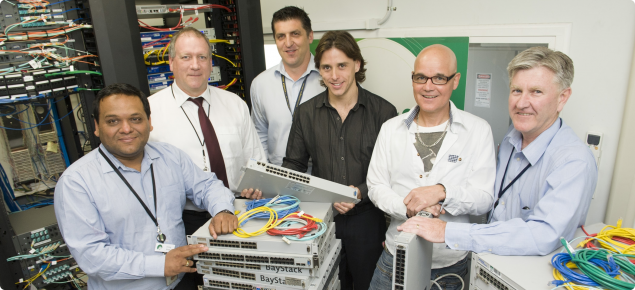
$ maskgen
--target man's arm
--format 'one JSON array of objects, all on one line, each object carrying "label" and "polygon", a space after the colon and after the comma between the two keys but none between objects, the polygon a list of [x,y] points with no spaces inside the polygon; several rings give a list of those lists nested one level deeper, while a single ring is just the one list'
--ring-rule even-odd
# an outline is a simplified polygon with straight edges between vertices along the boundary
[{"label": "man's arm", "polygon": [[475,140],[479,142],[468,145],[479,149],[475,151],[472,157],[472,168],[468,168],[467,172],[469,175],[466,182],[462,185],[455,184],[450,181],[442,182],[446,192],[443,207],[447,212],[455,216],[468,214],[475,215],[482,215],[489,211],[494,200],[494,186],[496,175],[496,165],[495,152],[492,132],[490,125],[485,125],[478,131]]},{"label": "man's arm", "polygon": [[308,169],[308,161],[310,157],[304,139],[303,127],[301,123],[302,107],[299,107],[293,119],[293,122],[291,127],[287,144],[286,153],[283,159],[282,167],[288,168],[300,172],[306,172]]},{"label": "man's arm", "polygon": [[[257,85],[252,82],[252,85],[250,91],[250,95],[252,103],[252,117],[253,123],[261,144],[262,148],[265,153],[265,158],[268,158],[268,121],[264,109],[261,105],[257,90]],[[269,163],[268,159],[263,159],[268,161]]]},{"label": "man's arm", "polygon": [[375,205],[384,212],[390,215],[404,220],[407,219],[406,214],[406,207],[403,202],[403,198],[393,191],[390,184],[390,172],[391,164],[390,165],[391,155],[390,148],[391,134],[390,129],[385,124],[381,129],[376,142],[371,159],[367,176],[368,196]]},{"label": "man's arm", "polygon": [[97,276],[107,281],[130,279],[138,279],[146,277],[164,277],[165,257],[162,255],[144,255],[143,253],[125,249],[118,245],[112,245],[101,216],[89,196],[87,186],[79,177],[70,174],[62,176],[56,186],[54,198],[55,202],[55,211],[57,220],[65,241],[78,265],[90,276]]},{"label": "man's arm", "polygon": [[450,248],[460,250],[469,250],[477,252],[489,252],[501,255],[546,255],[560,247],[559,238],[571,239],[579,225],[584,222],[597,181],[597,170],[594,163],[580,160],[574,160],[557,167],[547,178],[544,186],[546,192],[536,205],[532,214],[528,216],[526,221],[520,218],[516,218],[505,221],[495,222],[491,224],[474,224],[448,223],[445,232],[445,241]]}]

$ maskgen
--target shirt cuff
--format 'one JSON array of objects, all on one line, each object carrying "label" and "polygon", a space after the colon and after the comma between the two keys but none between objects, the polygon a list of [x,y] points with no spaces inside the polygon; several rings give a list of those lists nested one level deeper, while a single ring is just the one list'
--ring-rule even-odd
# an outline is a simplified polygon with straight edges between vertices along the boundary
[{"label": "shirt cuff", "polygon": [[234,210],[234,207],[232,203],[216,203],[209,211],[209,212],[211,215],[213,217],[221,211],[226,210],[228,210],[232,212],[233,214]]},{"label": "shirt cuff", "polygon": [[165,272],[164,268],[165,266],[165,255],[145,255],[145,277],[165,277]]},{"label": "shirt cuff", "polygon": [[456,203],[459,202],[454,194],[455,193],[458,186],[454,185],[442,184],[445,188],[445,194],[446,196],[443,202],[442,207],[442,208],[446,210],[447,213],[454,215],[456,215],[456,209],[457,211]]},{"label": "shirt cuff", "polygon": [[469,233],[470,233],[473,224],[469,223],[463,223],[447,222],[445,230],[445,242],[449,248],[455,250],[472,251],[472,241]]}]

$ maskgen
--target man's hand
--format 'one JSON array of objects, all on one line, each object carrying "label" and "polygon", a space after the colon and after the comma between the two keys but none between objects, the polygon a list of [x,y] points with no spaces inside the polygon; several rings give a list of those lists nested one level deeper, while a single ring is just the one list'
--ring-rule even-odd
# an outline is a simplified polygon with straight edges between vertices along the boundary
[{"label": "man's hand", "polygon": [[186,259],[198,253],[206,252],[209,248],[202,244],[198,244],[196,245],[188,245],[176,248],[170,251],[166,254],[165,259],[164,273],[165,277],[169,277],[177,275],[184,272],[189,273],[196,272],[197,269],[191,267],[194,265],[194,261]]},{"label": "man's hand", "polygon": [[397,231],[403,231],[416,234],[424,239],[434,243],[445,243],[445,234],[446,222],[442,220],[436,218],[432,218],[415,216],[409,219],[403,224],[397,227]]},{"label": "man's hand", "polygon": [[219,235],[231,233],[238,228],[238,221],[236,216],[232,214],[223,212],[216,214],[212,219],[210,223],[209,228],[210,233],[214,239],[217,239],[218,234]]},{"label": "man's hand", "polygon": [[353,203],[342,202],[338,203],[334,203],[333,206],[340,214],[344,214],[351,210],[351,209],[355,207],[355,204]]},{"label": "man's hand", "polygon": [[434,205],[433,205],[424,209],[423,210],[430,213],[435,217],[439,217],[440,214],[444,214],[447,212],[443,209],[441,204],[436,204]]},{"label": "man's hand", "polygon": [[[341,202],[339,203],[334,203],[333,206],[340,214],[344,214],[351,210],[351,209],[355,207],[354,203]],[[362,199],[360,190],[356,187],[352,185],[348,187],[354,188],[357,194],[357,198],[360,200]]]},{"label": "man's hand", "polygon": [[262,199],[262,193],[260,190],[251,188],[249,189],[245,189],[241,192],[241,196],[250,199]]},{"label": "man's hand", "polygon": [[440,201],[445,199],[445,193],[443,185],[438,185],[418,187],[414,189],[407,195],[403,201],[407,208],[407,216],[410,217],[415,216],[419,212],[424,209],[436,204]]}]

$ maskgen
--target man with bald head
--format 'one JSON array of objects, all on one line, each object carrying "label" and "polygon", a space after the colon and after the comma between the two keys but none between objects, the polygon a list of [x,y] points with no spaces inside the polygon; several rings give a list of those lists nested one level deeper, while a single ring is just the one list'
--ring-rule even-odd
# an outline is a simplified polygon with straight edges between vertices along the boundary
[{"label": "man with bald head", "polygon": [[597,181],[597,166],[591,152],[559,115],[570,96],[574,72],[573,62],[566,54],[543,47],[534,47],[519,53],[507,67],[510,81],[509,112],[513,124],[500,145],[495,191],[497,199],[493,206],[489,224],[461,224],[436,220],[426,220],[414,217],[399,228],[405,231],[412,232],[432,242],[445,243],[451,248],[462,251],[488,252],[501,255],[546,255],[560,247],[560,238],[572,239],[577,228],[584,224]]},{"label": "man with bald head", "polygon": [[[469,215],[482,215],[488,211],[494,199],[495,158],[493,139],[490,126],[485,120],[458,109],[449,98],[460,83],[461,75],[457,70],[457,60],[452,50],[442,45],[432,45],[421,51],[415,62],[412,77],[413,94],[417,104],[410,112],[388,120],[381,128],[370,163],[367,179],[370,200],[380,209],[391,216],[391,224],[386,234],[386,249],[377,263],[370,289],[390,289],[393,257],[395,250],[394,240],[398,233],[397,227],[420,211],[425,210],[445,221],[469,223]],[[447,249],[445,244],[434,244],[431,279],[447,274],[457,274],[467,281],[467,252]],[[461,289],[461,281],[455,276],[440,279],[437,283],[444,289]]]}]

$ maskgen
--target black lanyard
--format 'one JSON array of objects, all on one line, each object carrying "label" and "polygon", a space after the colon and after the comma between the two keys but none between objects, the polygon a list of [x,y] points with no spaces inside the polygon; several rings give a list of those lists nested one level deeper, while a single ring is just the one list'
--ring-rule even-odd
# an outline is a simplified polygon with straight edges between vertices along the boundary
[{"label": "black lanyard", "polygon": [[[162,243],[166,240],[166,236],[161,232],[158,222],[156,218],[152,213],[133,188],[128,182],[125,178],[108,157],[107,157],[103,151],[99,148],[100,153],[117,174],[130,190],[135,196],[157,227],[157,241]],[[150,166],[151,171],[153,191],[155,212],[157,212],[157,203],[156,188],[154,174],[153,169],[153,165]]]},{"label": "black lanyard", "polygon": [[[292,113],[292,118],[293,118],[297,109],[301,102],[303,95],[303,90],[304,92],[305,85],[310,74],[307,74],[305,77],[298,95],[294,109]],[[281,74],[282,85],[286,100],[289,111],[291,112],[290,104],[286,86],[285,76]]]},{"label": "black lanyard", "polygon": [[[181,108],[186,117],[190,123],[202,147],[205,143],[205,142],[204,138],[202,141],[196,129],[191,120],[187,114],[184,110],[182,106],[179,108]],[[209,118],[210,108],[210,104],[208,103],[207,117]],[[171,84],[172,95],[173,93],[173,97],[175,100],[175,95],[173,90],[173,86]],[[205,156],[204,150],[203,152],[203,156]]]},{"label": "black lanyard", "polygon": [[515,150],[515,147],[513,147],[512,151],[508,160],[504,174],[502,177],[501,184],[499,189],[498,198],[494,205],[495,209],[498,204],[500,199],[505,192],[523,175],[531,165],[531,162],[503,189],[503,186],[508,168],[510,162],[512,157]]}]

